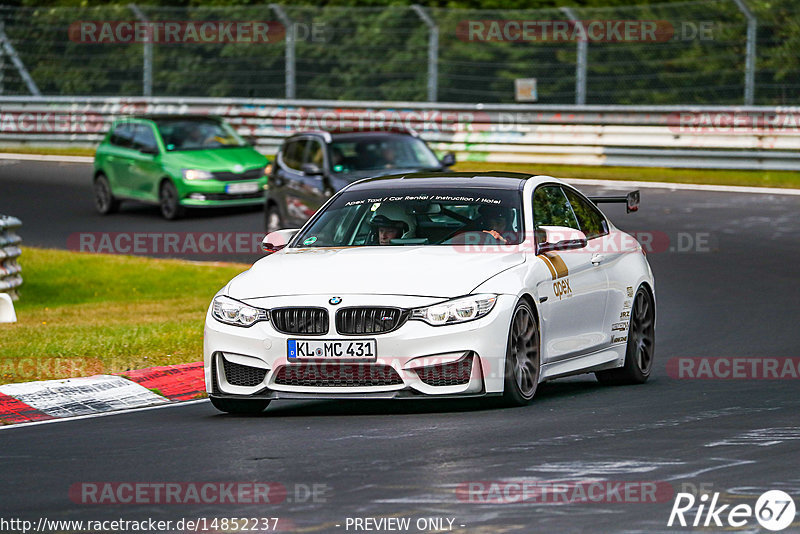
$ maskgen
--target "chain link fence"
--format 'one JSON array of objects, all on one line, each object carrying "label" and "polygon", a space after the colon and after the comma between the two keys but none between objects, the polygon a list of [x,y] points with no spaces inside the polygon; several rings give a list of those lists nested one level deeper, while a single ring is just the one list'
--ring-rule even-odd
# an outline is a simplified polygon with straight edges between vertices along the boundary
[{"label": "chain link fence", "polygon": [[94,7],[0,7],[0,95],[181,96],[510,103],[516,102],[515,81],[535,79],[535,91],[525,94],[543,104],[657,105],[716,104],[795,105],[800,95],[800,17],[796,0],[710,0],[605,8],[572,8],[525,10],[482,10],[406,7],[324,7],[285,5],[202,7],[164,7],[129,4]]}]

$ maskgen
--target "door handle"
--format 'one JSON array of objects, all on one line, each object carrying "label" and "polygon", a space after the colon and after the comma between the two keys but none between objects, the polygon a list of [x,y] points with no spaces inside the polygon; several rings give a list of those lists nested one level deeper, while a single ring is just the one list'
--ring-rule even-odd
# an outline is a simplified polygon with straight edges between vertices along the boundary
[{"label": "door handle", "polygon": [[603,254],[599,254],[595,253],[591,258],[591,263],[594,265],[598,265],[603,262],[604,258]]}]

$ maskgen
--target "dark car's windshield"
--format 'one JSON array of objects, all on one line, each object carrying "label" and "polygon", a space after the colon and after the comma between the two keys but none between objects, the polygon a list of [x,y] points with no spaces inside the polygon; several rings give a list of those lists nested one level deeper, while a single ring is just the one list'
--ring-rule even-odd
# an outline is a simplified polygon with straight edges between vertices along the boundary
[{"label": "dark car's windshield", "polygon": [[332,172],[339,173],[387,169],[432,169],[440,166],[438,159],[421,139],[407,135],[371,135],[360,138],[341,140],[334,140],[329,146],[329,150]]},{"label": "dark car's windshield", "polygon": [[161,119],[155,121],[161,135],[167,151],[200,150],[217,148],[246,146],[244,140],[228,125],[224,122],[212,119],[179,119]]},{"label": "dark car's windshield", "polygon": [[489,243],[518,244],[523,233],[520,193],[515,190],[480,188],[429,188],[419,189],[405,188],[400,189],[345,192],[328,205],[311,224],[297,238],[295,247],[361,246],[384,245],[440,245]]}]

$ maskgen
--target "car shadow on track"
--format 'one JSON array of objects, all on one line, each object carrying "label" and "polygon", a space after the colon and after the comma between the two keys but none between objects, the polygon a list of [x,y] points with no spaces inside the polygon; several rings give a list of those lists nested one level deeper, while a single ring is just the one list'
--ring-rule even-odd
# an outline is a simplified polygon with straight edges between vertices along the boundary
[{"label": "car shadow on track", "polygon": [[[263,205],[256,205],[254,206],[224,207],[196,208],[189,208],[182,219],[210,219],[227,216],[249,214],[263,212]],[[137,217],[141,216],[152,217],[156,219],[162,219],[159,206],[143,203],[138,203],[129,201],[122,204],[119,211],[119,215]]]},{"label": "car shadow on track", "polygon": [[565,398],[588,395],[613,388],[599,384],[592,378],[585,377],[579,380],[557,381],[540,385],[534,401],[529,405],[521,407],[509,407],[504,405],[500,396],[457,399],[442,399],[428,398],[424,399],[366,400],[331,400],[309,401],[274,401],[265,412],[257,415],[240,415],[227,417],[286,417],[331,416],[396,415],[442,413],[457,413],[519,409],[535,409],[544,405],[556,400],[560,402]]}]

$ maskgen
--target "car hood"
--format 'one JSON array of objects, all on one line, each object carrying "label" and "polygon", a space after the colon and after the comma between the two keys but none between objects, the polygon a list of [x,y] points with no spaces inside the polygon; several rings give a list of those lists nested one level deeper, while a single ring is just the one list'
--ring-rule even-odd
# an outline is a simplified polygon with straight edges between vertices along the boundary
[{"label": "car hood", "polygon": [[445,246],[384,247],[367,247],[286,249],[260,260],[249,270],[235,278],[228,287],[228,295],[239,300],[283,295],[338,294],[381,294],[410,295],[448,298],[467,294],[486,280],[507,269],[524,262],[524,255],[518,252],[500,253],[476,253]]},{"label": "car hood", "polygon": [[166,163],[179,168],[196,169],[211,171],[235,171],[234,167],[239,164],[244,169],[267,166],[268,159],[251,147],[247,147],[178,151],[165,153],[163,157]]}]

